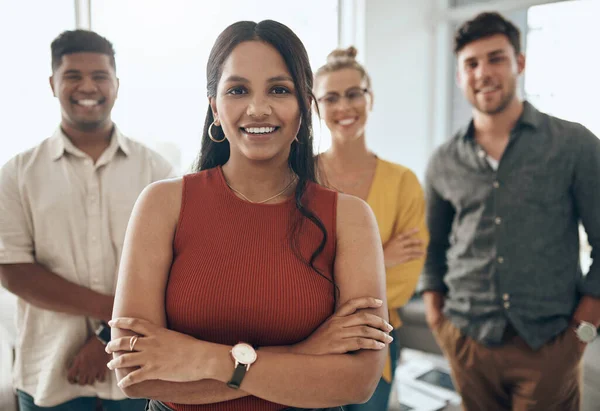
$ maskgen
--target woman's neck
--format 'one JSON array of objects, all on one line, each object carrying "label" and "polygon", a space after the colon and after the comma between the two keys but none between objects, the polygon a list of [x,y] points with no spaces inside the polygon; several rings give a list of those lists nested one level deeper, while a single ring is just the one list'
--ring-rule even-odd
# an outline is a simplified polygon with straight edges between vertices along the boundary
[{"label": "woman's neck", "polygon": [[374,158],[374,154],[368,150],[364,136],[350,141],[345,141],[340,138],[333,138],[331,148],[321,155],[329,168],[337,172],[349,171],[363,168],[371,164]]},{"label": "woman's neck", "polygon": [[[257,162],[247,159],[238,159],[233,154],[226,164],[222,166],[223,173],[228,184],[234,189],[242,193],[248,199],[254,202],[262,201],[276,194],[288,186],[295,176],[288,164],[287,160],[276,160],[265,162]],[[291,184],[279,197],[273,199],[273,202],[280,202],[291,194],[295,188],[295,184]]]}]

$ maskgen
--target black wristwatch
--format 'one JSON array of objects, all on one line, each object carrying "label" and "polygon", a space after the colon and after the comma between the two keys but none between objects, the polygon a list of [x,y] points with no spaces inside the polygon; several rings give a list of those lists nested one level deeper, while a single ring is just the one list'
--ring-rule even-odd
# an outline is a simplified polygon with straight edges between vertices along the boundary
[{"label": "black wristwatch", "polygon": [[96,337],[104,344],[102,345],[106,345],[110,342],[111,338],[111,330],[110,326],[106,323],[103,320],[95,331]]}]

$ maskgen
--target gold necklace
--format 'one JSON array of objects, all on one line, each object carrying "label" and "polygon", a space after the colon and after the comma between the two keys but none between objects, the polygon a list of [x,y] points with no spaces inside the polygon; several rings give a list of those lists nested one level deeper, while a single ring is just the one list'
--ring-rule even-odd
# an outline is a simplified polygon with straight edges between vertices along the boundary
[{"label": "gold necklace", "polygon": [[226,183],[229,188],[234,192],[239,195],[244,199],[249,202],[255,204],[262,204],[274,199],[280,196],[285,193],[288,189],[296,180],[296,176],[294,176],[289,184],[281,191],[273,196],[268,198],[268,199],[257,202],[250,199],[242,193],[231,186],[227,180],[225,180]]}]

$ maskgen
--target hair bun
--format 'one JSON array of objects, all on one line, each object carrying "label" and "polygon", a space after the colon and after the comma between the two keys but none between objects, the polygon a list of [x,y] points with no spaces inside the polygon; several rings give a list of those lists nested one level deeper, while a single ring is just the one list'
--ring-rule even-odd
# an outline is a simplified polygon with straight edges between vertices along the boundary
[{"label": "hair bun", "polygon": [[353,45],[345,49],[336,49],[329,53],[327,57],[327,63],[333,63],[341,61],[355,60],[356,54],[357,56],[358,51]]}]

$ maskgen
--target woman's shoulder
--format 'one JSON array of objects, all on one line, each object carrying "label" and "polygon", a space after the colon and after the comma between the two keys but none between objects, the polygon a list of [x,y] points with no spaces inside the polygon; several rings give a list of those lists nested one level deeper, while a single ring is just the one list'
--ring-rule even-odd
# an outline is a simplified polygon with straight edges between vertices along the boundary
[{"label": "woman's shoulder", "polygon": [[150,184],[142,191],[141,197],[143,196],[150,199],[158,199],[162,198],[169,197],[176,193],[181,193],[181,190],[184,183],[185,176],[181,177],[176,177],[157,181]]},{"label": "woman's shoulder", "polygon": [[154,224],[159,222],[169,224],[177,221],[182,197],[183,177],[178,177],[157,181],[150,184],[142,191],[137,200],[132,215]]},{"label": "woman's shoulder", "polygon": [[371,208],[367,202],[360,198],[349,194],[337,193],[337,220],[338,226],[344,226],[347,224],[370,224],[370,220],[374,221],[375,217]]},{"label": "woman's shoulder", "polygon": [[183,177],[178,177],[157,181],[150,184],[143,190],[139,197],[138,202],[141,201],[153,203],[160,207],[167,207],[178,199],[180,201],[182,189],[183,188],[185,176]]}]

